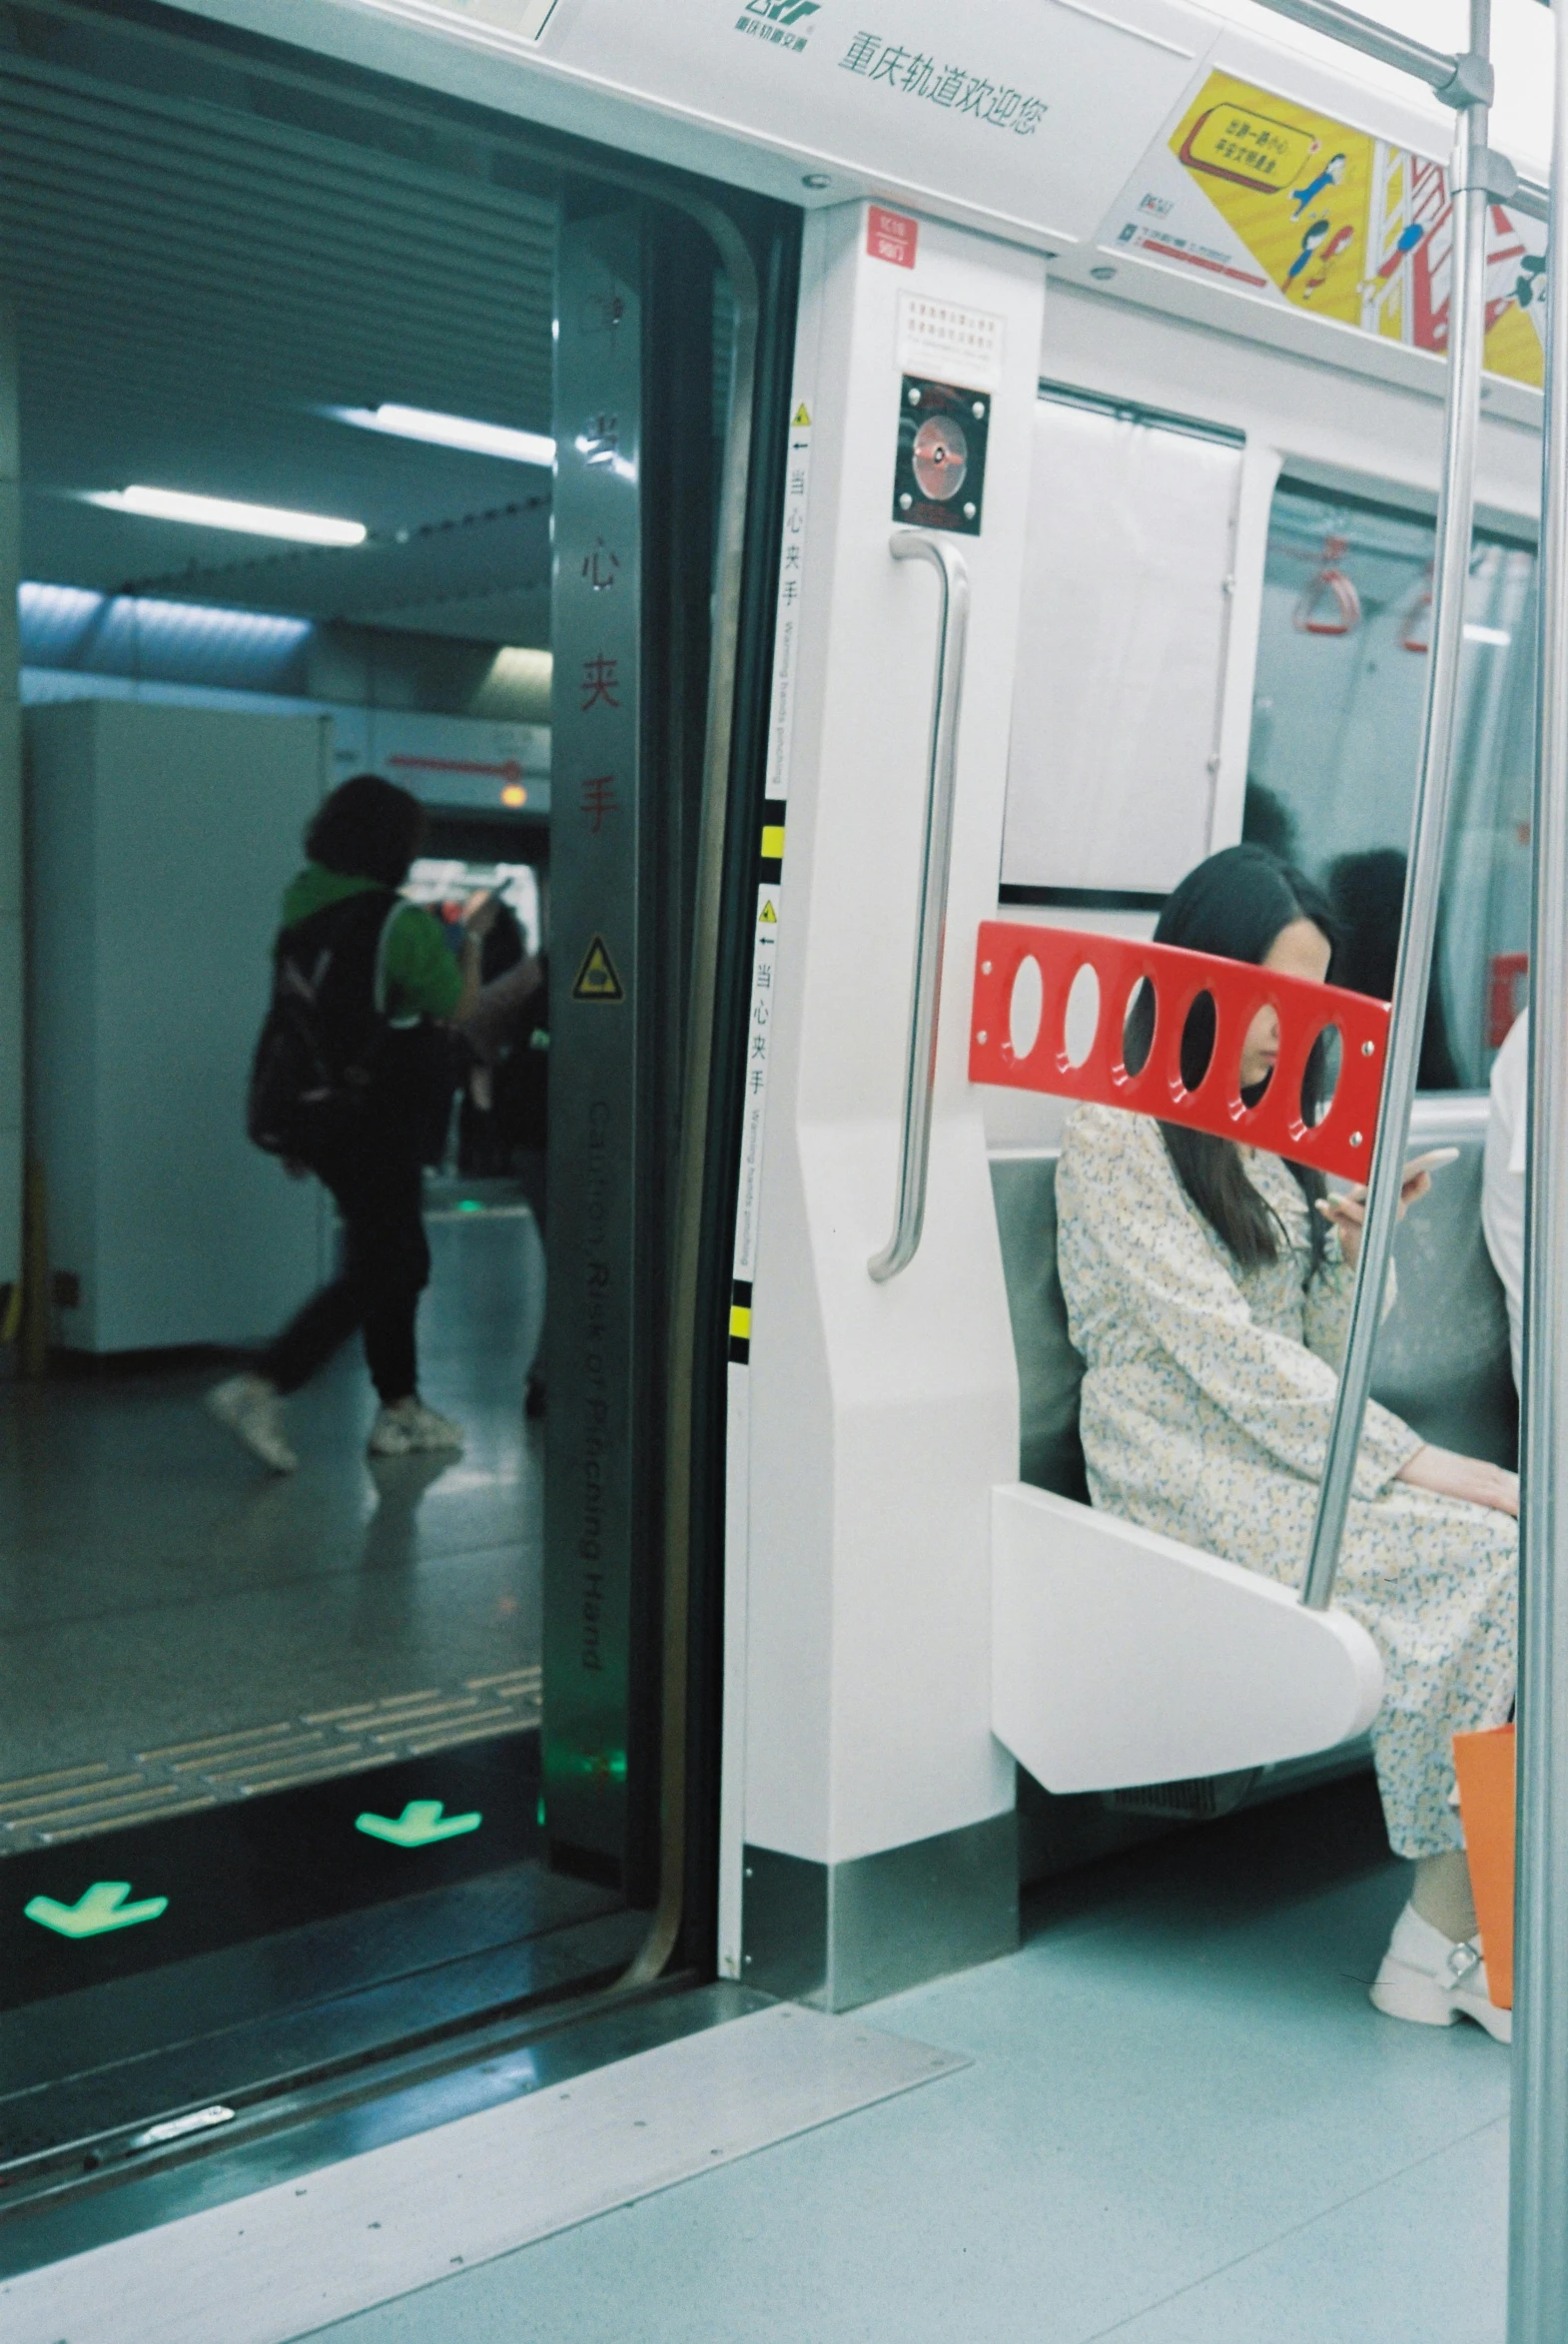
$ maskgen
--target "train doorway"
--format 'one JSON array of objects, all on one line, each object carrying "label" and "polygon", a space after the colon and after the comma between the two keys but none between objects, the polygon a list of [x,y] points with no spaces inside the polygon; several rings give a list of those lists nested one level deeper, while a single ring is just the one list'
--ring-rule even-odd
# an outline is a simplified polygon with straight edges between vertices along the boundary
[{"label": "train doorway", "polygon": [[[749,870],[768,630],[766,514],[776,510],[793,302],[794,216],[170,12],[41,2],[9,11],[1,58],[0,271],[15,504],[16,696],[26,837],[26,1019],[1,1400],[0,2142],[11,2202],[106,2166],[157,2121],[221,2106],[226,2122],[414,2043],[462,2046],[472,2029],[676,1960],[710,1973],[720,1456],[727,1241],[744,1043]],[[451,1446],[368,1456],[378,1409],[357,1335],[283,1404],[296,1470],[272,1471],[203,1406],[334,1269],[342,1234],[331,1194],[248,1146],[245,1090],[284,896],[324,796],[369,770],[421,801],[426,830],[402,890],[433,956],[477,934],[478,1017],[441,1020],[445,1119],[425,1154],[421,1218],[433,1265],[417,1316],[420,1399],[457,1427]]]}]

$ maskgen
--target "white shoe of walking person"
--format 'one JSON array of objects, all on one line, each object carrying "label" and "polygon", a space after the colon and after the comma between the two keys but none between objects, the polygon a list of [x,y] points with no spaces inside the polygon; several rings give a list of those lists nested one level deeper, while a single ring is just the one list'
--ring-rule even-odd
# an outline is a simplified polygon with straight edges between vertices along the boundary
[{"label": "white shoe of walking person", "polygon": [[1377,1976],[1369,1991],[1374,2006],[1388,2015],[1423,2024],[1448,2026],[1461,2016],[1472,2019],[1500,2042],[1511,2042],[1512,2012],[1491,2003],[1482,1952],[1477,1941],[1452,1942],[1407,1904],[1398,1920]]},{"label": "white shoe of walking person", "polygon": [[422,1403],[415,1395],[381,1407],[368,1442],[369,1453],[375,1457],[392,1457],[420,1453],[445,1452],[462,1453],[465,1437],[457,1424]]},{"label": "white shoe of walking person", "polygon": [[255,1373],[243,1373],[229,1379],[208,1392],[206,1404],[210,1413],[239,1439],[250,1452],[276,1474],[290,1474],[298,1469],[298,1460],[285,1431],[282,1398],[273,1383]]}]

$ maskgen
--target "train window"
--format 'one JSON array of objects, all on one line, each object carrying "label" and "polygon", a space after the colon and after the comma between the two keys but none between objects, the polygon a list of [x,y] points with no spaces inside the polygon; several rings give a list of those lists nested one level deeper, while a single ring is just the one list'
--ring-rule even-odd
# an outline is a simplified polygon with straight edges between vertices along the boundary
[{"label": "train window", "polygon": [[[1339,981],[1385,999],[1391,990],[1427,675],[1434,523],[1407,511],[1324,494],[1285,478],[1276,492],[1270,521],[1243,833],[1284,853],[1325,885],[1342,922]],[[1480,1089],[1522,998],[1528,940],[1530,829],[1534,750],[1535,554],[1527,545],[1478,532],[1471,561],[1457,737],[1458,751],[1439,937],[1420,1068],[1422,1089]]]},{"label": "train window", "polygon": [[1002,880],[1005,888],[1165,893],[1206,851],[1209,835],[1241,449],[1234,435],[1049,392],[1039,399],[1011,748]]}]

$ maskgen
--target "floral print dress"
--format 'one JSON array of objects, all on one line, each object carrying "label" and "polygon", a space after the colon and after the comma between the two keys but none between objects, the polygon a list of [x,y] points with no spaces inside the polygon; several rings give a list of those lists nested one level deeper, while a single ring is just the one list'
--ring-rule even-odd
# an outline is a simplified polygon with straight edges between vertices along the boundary
[{"label": "floral print dress", "polygon": [[[1290,1585],[1304,1571],[1354,1284],[1332,1230],[1319,1268],[1309,1276],[1308,1204],[1280,1159],[1245,1150],[1246,1172],[1288,1238],[1273,1263],[1242,1270],[1183,1190],[1153,1119],[1089,1105],[1068,1123],[1058,1172],[1059,1262],[1073,1341],[1087,1360],[1080,1425],[1094,1504]],[[1461,1845],[1453,1792],[1452,1734],[1505,1722],[1515,1690],[1517,1527],[1507,1514],[1420,1490],[1394,1478],[1421,1438],[1384,1407],[1369,1403],[1343,1540],[1334,1602],[1368,1629],[1384,1661],[1385,1697],[1371,1734],[1389,1842],[1405,1858],[1431,1857]]]}]

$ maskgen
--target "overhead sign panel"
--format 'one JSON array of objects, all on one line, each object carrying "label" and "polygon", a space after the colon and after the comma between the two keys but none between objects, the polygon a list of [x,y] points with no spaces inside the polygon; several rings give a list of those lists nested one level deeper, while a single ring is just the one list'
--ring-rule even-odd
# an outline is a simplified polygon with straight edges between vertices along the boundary
[{"label": "overhead sign panel", "polygon": [[[1146,157],[1102,230],[1101,241],[1165,266],[1409,347],[1439,353],[1447,348],[1452,249],[1451,208],[1446,167],[1224,72],[1212,72]],[[1542,384],[1545,227],[1494,204],[1488,210],[1486,367],[1490,372],[1536,387]]]},{"label": "overhead sign panel", "polygon": [[680,112],[722,123],[905,186],[957,191],[980,212],[1066,236],[1089,236],[1150,138],[1190,84],[1196,56],[1184,13],[1145,4],[1149,30],[1079,0],[990,0],[984,9],[962,11],[943,0],[712,0],[628,7],[623,0],[560,0],[541,45],[550,59]]}]

